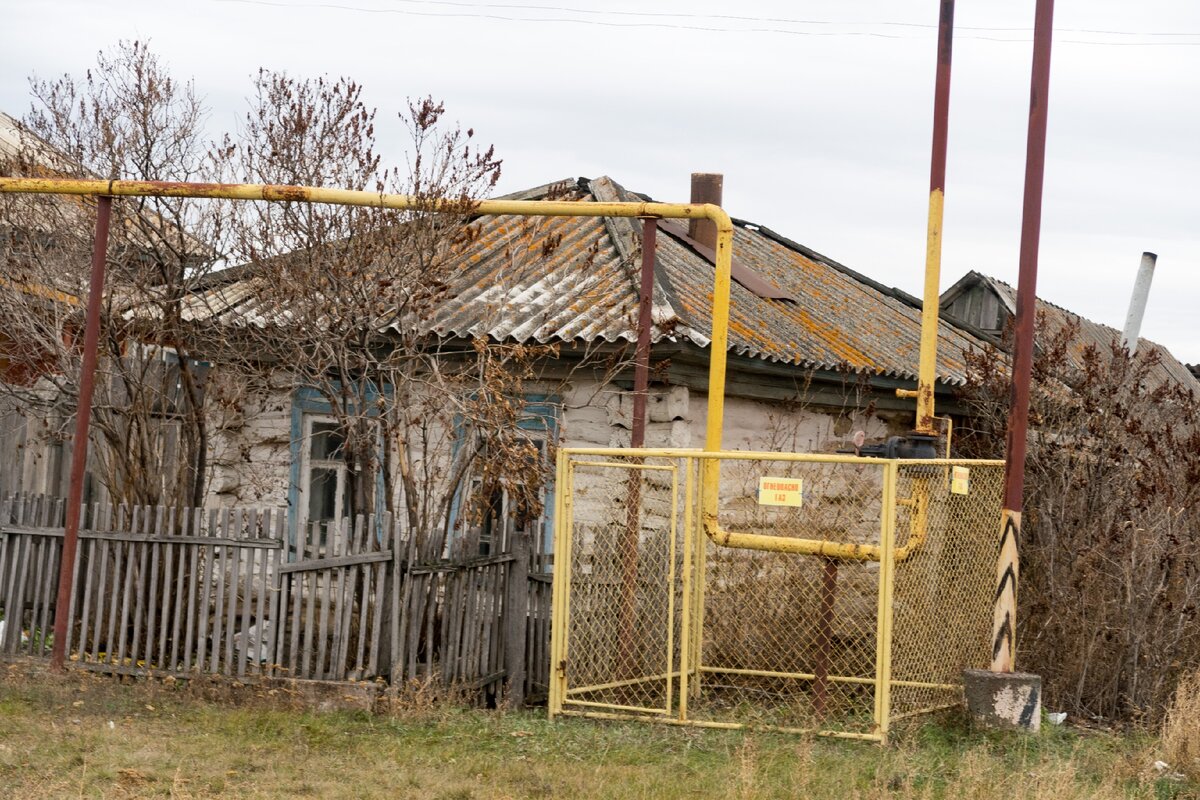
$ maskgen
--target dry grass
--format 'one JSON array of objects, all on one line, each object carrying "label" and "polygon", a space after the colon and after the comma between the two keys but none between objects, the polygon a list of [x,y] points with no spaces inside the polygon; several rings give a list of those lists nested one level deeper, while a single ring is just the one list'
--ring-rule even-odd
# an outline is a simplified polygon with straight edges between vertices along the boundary
[{"label": "dry grass", "polygon": [[1159,756],[1150,740],[1049,728],[1038,737],[975,735],[953,720],[915,725],[898,733],[891,747],[771,734],[677,729],[630,723],[608,724],[576,719],[550,722],[541,711],[501,714],[428,703],[414,690],[416,705],[381,716],[358,712],[313,713],[288,707],[247,687],[218,704],[179,684],[124,684],[78,672],[62,677],[26,674],[22,668],[0,677],[0,795],[8,797],[369,797],[480,800],[487,798],[911,798],[1164,798],[1197,796],[1191,784],[1158,775],[1151,765]]},{"label": "dry grass", "polygon": [[1163,724],[1162,745],[1164,760],[1174,769],[1182,773],[1192,780],[1200,782],[1200,671],[1194,671],[1180,680],[1172,703],[1169,707]]}]

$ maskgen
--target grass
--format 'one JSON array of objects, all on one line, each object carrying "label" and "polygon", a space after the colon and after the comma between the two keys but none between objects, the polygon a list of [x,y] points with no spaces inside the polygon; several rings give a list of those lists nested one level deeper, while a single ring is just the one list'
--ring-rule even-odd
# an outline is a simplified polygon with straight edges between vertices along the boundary
[{"label": "grass", "polygon": [[1200,796],[1200,787],[1154,772],[1157,743],[1145,738],[1049,727],[1038,737],[973,733],[955,719],[911,724],[897,732],[890,747],[763,733],[696,730],[572,719],[550,722],[540,710],[508,715],[477,710],[419,707],[380,716],[359,712],[316,713],[282,707],[247,687],[216,704],[177,684],[129,684],[74,671],[62,677],[31,673],[14,665],[0,677],[0,795],[17,797],[370,797],[472,800],[487,798],[875,798],[1183,798]]}]

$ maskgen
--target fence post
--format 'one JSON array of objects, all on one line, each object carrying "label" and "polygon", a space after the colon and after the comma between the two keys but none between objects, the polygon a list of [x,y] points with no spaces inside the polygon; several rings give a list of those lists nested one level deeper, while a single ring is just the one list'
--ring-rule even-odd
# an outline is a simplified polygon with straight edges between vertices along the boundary
[{"label": "fence post", "polygon": [[507,680],[505,695],[505,708],[516,709],[524,706],[524,693],[526,666],[525,662],[529,596],[529,560],[530,544],[528,530],[521,529],[513,532],[510,548],[513,559],[509,564],[504,605],[504,658]]}]

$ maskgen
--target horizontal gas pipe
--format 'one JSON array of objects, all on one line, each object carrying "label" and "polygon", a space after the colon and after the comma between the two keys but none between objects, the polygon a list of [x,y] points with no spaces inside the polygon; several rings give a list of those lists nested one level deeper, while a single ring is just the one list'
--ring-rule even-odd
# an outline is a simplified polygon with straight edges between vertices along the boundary
[{"label": "horizontal gas pipe", "polygon": [[[55,179],[0,177],[0,193],[19,193],[132,197],[157,196],[264,201],[284,201],[480,215],[556,216],[694,219],[709,219],[717,226],[710,365],[704,452],[716,453],[721,451],[731,282],[733,224],[725,210],[713,204],[679,204],[648,202],[592,202],[513,200],[425,200],[405,195],[288,185],[201,183],[146,181]],[[717,544],[734,548],[808,554],[848,560],[880,560],[880,547],[789,537],[774,537],[721,530],[718,521],[720,461],[706,458],[702,466],[702,520],[704,533]],[[924,537],[923,529],[894,554],[897,560],[904,560]]]}]

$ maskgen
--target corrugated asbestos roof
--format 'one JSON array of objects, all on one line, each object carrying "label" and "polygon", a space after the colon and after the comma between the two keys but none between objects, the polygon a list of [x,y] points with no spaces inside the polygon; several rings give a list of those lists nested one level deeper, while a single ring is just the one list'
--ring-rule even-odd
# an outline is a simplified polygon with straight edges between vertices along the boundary
[{"label": "corrugated asbestos roof", "polygon": [[[459,265],[449,281],[448,301],[427,322],[432,332],[447,336],[482,335],[525,342],[607,342],[636,340],[637,297],[640,265],[641,221],[624,219],[483,217],[473,223],[479,229],[462,252]],[[916,380],[918,365],[921,303],[907,294],[883,286],[769,230],[743,221],[736,221],[734,257],[745,267],[796,300],[761,298],[735,281],[732,292],[730,351],[745,356],[813,368],[849,367],[864,373]],[[653,341],[685,341],[705,348],[709,343],[714,267],[675,226],[663,225],[657,240]],[[251,276],[214,289],[197,301],[196,314],[261,325],[267,321],[254,305]],[[520,199],[538,199],[552,192],[556,199],[574,199],[582,202],[648,199],[625,190],[606,177],[545,186],[519,194]],[[945,322],[940,327],[938,379],[955,385],[964,381],[963,349],[982,346],[981,340]]]},{"label": "corrugated asbestos roof", "polygon": [[[1073,368],[1082,370],[1084,353],[1090,347],[1094,347],[1102,354],[1109,352],[1114,342],[1121,341],[1122,332],[1117,329],[1088,319],[1039,297],[1036,302],[1039,336],[1045,330],[1057,331],[1069,324],[1078,324],[1078,334],[1072,342],[1068,354]],[[1200,395],[1200,382],[1187,365],[1179,361],[1164,347],[1139,336],[1138,352],[1144,352],[1150,348],[1158,349],[1161,357],[1160,362],[1149,373],[1161,380],[1171,380],[1195,391]],[[982,283],[993,291],[1011,314],[1015,315],[1017,290],[1008,283],[972,270],[943,294],[943,305],[952,300],[952,293],[960,292],[977,283]]]}]

